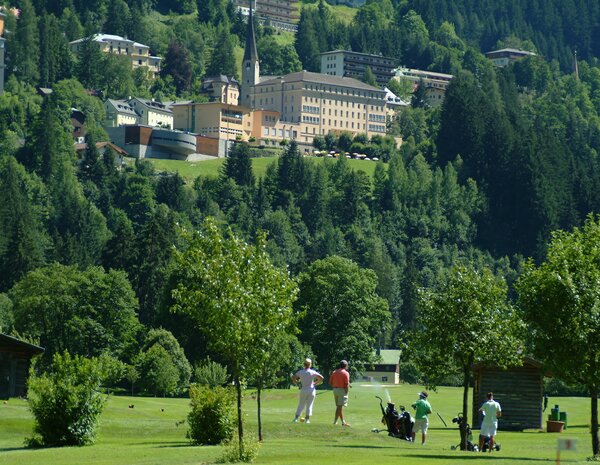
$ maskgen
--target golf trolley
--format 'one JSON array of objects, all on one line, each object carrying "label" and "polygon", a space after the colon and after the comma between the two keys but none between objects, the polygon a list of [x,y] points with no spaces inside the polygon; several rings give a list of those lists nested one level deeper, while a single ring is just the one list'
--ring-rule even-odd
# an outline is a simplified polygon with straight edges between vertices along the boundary
[{"label": "golf trolley", "polygon": [[400,412],[395,408],[395,404],[391,402],[388,402],[386,407],[383,406],[383,400],[378,396],[374,396],[379,399],[382,416],[381,422],[386,425],[387,429],[382,430],[375,428],[371,431],[379,433],[383,431],[387,431],[389,436],[409,441],[412,441],[412,432],[414,421],[409,413],[404,406],[399,406]]},{"label": "golf trolley", "polygon": [[[467,446],[466,450],[475,452],[479,452],[479,446],[473,443],[473,434],[470,425],[467,423],[465,423],[462,413],[458,413],[457,416],[452,419],[452,423],[457,423],[459,430],[466,429]],[[491,438],[488,436],[486,436],[483,443],[482,452],[488,451]],[[494,450],[499,451],[501,447],[497,442],[494,446]],[[459,444],[451,447],[452,450],[460,449],[460,442]]]}]

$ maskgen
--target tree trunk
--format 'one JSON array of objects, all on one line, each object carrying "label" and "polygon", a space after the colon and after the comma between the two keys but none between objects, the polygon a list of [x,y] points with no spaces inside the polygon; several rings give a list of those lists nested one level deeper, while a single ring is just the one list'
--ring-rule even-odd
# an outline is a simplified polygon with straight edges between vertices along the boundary
[{"label": "tree trunk", "polygon": [[462,421],[460,424],[460,438],[461,436],[460,450],[467,450],[467,436],[468,414],[468,403],[469,383],[470,379],[469,372],[470,368],[465,368],[463,375],[463,396],[462,417]]},{"label": "tree trunk", "polygon": [[263,439],[262,435],[262,431],[261,410],[261,388],[260,383],[259,381],[257,388],[257,408],[258,430],[258,439],[261,443]]},{"label": "tree trunk", "polygon": [[460,429],[461,439],[460,450],[467,450],[468,432],[469,418],[468,405],[468,401],[469,387],[471,375],[471,368],[473,364],[474,357],[471,353],[468,358],[467,363],[463,367],[463,409],[462,413],[463,417]]},{"label": "tree trunk", "polygon": [[238,374],[237,376],[236,374],[235,381],[237,393],[237,411],[238,429],[239,451],[239,458],[242,459],[243,455],[243,434],[242,401],[242,394],[241,381]]},{"label": "tree trunk", "polygon": [[594,386],[591,390],[591,432],[592,440],[593,454],[596,458],[600,453],[600,445],[598,431],[598,387]]}]

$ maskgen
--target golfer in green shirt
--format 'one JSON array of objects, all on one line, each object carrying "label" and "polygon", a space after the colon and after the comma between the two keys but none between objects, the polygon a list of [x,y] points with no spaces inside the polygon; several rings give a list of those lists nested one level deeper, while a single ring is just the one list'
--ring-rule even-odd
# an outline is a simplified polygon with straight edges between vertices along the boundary
[{"label": "golfer in green shirt", "polygon": [[418,394],[420,399],[411,405],[416,410],[415,415],[415,421],[413,430],[412,434],[412,438],[413,442],[415,441],[416,433],[420,429],[422,433],[422,445],[424,445],[426,441],[426,437],[428,428],[428,414],[432,413],[431,406],[427,400],[428,394],[426,391],[423,391]]}]

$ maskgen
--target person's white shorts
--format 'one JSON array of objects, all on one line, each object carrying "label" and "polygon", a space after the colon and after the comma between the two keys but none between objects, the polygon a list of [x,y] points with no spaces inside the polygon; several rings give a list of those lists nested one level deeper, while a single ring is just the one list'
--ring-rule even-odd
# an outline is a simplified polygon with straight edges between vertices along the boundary
[{"label": "person's white shorts", "polygon": [[413,432],[417,433],[420,429],[421,430],[423,434],[427,434],[428,426],[429,423],[427,418],[423,418],[425,419],[415,419],[414,421],[414,425]]},{"label": "person's white shorts", "polygon": [[480,431],[480,435],[485,437],[486,436],[494,437],[496,435],[497,429],[497,422],[492,423],[490,424],[483,422],[481,425]]}]

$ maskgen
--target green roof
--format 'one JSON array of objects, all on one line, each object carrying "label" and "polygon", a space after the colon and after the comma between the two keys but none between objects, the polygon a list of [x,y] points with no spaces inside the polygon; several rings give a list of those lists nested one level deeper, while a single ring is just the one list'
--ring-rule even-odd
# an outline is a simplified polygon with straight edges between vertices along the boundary
[{"label": "green roof", "polygon": [[377,362],[380,364],[394,364],[394,365],[399,363],[399,359],[401,354],[401,350],[396,350],[382,349],[381,351],[380,349],[381,362]]}]

